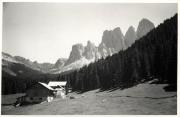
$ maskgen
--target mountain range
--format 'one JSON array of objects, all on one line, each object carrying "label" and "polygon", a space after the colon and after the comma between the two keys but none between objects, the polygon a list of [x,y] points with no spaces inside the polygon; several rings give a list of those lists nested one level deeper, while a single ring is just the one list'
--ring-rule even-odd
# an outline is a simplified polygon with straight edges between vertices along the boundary
[{"label": "mountain range", "polygon": [[[168,84],[168,86],[164,87],[165,91],[177,91],[177,34],[178,36],[177,29],[177,13],[176,15],[166,20],[148,33],[144,36],[147,27],[153,28],[152,24],[148,20],[144,19],[140,22],[138,27],[136,33],[135,32],[133,27],[130,27],[126,34],[126,39],[128,39],[127,37],[133,37],[135,33],[137,37],[132,41],[127,41],[130,47],[124,50],[124,46],[123,41],[117,41],[114,43],[109,44],[111,41],[106,46],[110,50],[114,50],[115,53],[112,56],[108,56],[104,59],[101,59],[81,68],[81,69],[73,71],[69,73],[64,74],[60,74],[58,78],[59,80],[65,78],[69,82],[69,86],[72,86],[73,91],[77,91],[82,93],[88,91],[96,89],[100,89],[102,91],[108,90],[110,92],[118,89],[122,89],[129,88],[138,84],[155,79],[156,79],[156,84]],[[118,28],[113,31],[105,31],[106,36],[103,35],[103,42],[105,42],[104,46],[107,41],[105,37],[109,35],[108,39],[116,40],[117,34],[119,38],[121,34]],[[110,48],[113,46],[110,46],[114,44],[114,48]],[[122,50],[117,53],[116,53],[117,50]],[[118,42],[119,46],[115,46]],[[129,44],[129,42],[134,44]],[[147,24],[147,26],[143,25]]]},{"label": "mountain range", "polygon": [[137,30],[132,26],[129,27],[124,36],[119,27],[112,30],[106,30],[103,32],[102,39],[101,43],[97,46],[88,40],[86,47],[79,43],[72,46],[72,50],[68,59],[62,58],[58,59],[54,64],[48,63],[39,63],[36,61],[31,61],[28,59],[18,56],[13,56],[9,54],[2,52],[2,94],[23,93],[27,89],[33,85],[38,82],[43,82],[47,83],[50,81],[61,81],[66,80],[73,91],[78,91],[82,92],[99,88],[102,90],[106,90],[119,88],[122,89],[127,88],[148,80],[157,79],[157,83],[166,83],[170,85],[165,90],[173,91],[177,90],[177,14],[171,18],[166,20],[155,28],[153,23],[146,19],[142,19],[139,23]]},{"label": "mountain range", "polygon": [[137,40],[145,35],[155,27],[153,23],[147,19],[145,19],[145,18],[140,21],[136,31],[134,27],[130,26],[124,36],[120,28],[118,27],[112,30],[106,30],[103,32],[102,39],[101,43],[97,46],[92,42],[88,41],[86,46],[84,46],[80,43],[73,45],[68,59],[64,58],[61,58],[57,60],[54,64],[50,63],[39,63],[36,61],[30,61],[30,60],[23,57],[17,56],[12,56],[9,54],[3,52],[2,55],[2,65],[5,66],[6,70],[3,70],[13,75],[17,74],[13,72],[8,66],[12,63],[20,64],[25,66],[29,68],[43,73],[47,73],[56,74],[67,71],[72,70],[78,69],[82,67],[98,60],[102,58],[107,58],[105,57],[110,56],[120,51],[126,50],[128,48]]}]

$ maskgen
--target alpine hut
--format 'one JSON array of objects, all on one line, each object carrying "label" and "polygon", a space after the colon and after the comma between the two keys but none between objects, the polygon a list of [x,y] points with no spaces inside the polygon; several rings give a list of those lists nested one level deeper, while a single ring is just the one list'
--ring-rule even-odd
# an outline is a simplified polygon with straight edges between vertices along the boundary
[{"label": "alpine hut", "polygon": [[25,101],[31,103],[37,103],[45,101],[50,102],[53,100],[54,96],[54,89],[46,84],[41,82],[38,82],[38,83],[34,85],[26,91]]},{"label": "alpine hut", "polygon": [[67,82],[65,81],[50,81],[48,84],[48,86],[52,87],[54,89],[55,93],[56,96],[59,97],[65,98],[65,97],[67,93],[67,85],[66,87]]}]

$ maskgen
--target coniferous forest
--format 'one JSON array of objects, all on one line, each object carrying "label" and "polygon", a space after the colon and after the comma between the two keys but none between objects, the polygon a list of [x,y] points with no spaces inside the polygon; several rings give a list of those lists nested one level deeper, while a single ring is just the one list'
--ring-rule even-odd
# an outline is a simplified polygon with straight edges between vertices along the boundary
[{"label": "coniferous forest", "polygon": [[74,91],[78,91],[82,92],[99,88],[103,90],[114,88],[127,88],[135,85],[144,81],[154,79],[158,79],[159,83],[166,83],[170,84],[170,89],[176,90],[177,86],[177,14],[173,17],[165,21],[156,28],[151,31],[145,36],[136,41],[132,46],[125,50],[113,55],[106,58],[107,59],[102,59],[94,63],[89,64],[89,65],[84,67],[77,71],[64,75],[60,75],[59,79],[67,79],[70,85]]},{"label": "coniferous forest", "polygon": [[7,94],[24,92],[28,88],[35,83],[39,81],[43,82],[47,82],[51,80],[68,80],[68,86],[72,88],[73,91],[77,91],[82,92],[99,88],[102,90],[106,90],[110,89],[119,88],[121,89],[130,87],[138,84],[145,81],[153,79],[158,79],[158,83],[168,83],[171,90],[176,90],[177,86],[177,13],[173,18],[168,19],[151,31],[145,36],[136,41],[133,45],[125,50],[108,57],[104,60],[103,58],[80,69],[69,73],[65,73],[57,75],[58,74],[54,75],[38,73],[35,75],[28,75],[21,77],[13,77],[6,74],[2,72],[2,94]]}]

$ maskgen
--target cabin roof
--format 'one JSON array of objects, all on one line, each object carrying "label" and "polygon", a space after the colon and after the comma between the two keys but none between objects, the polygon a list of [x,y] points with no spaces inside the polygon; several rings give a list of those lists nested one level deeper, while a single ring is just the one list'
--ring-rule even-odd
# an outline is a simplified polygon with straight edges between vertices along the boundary
[{"label": "cabin roof", "polygon": [[37,82],[42,85],[46,88],[50,90],[55,90],[52,88],[46,84],[41,82]]},{"label": "cabin roof", "polygon": [[48,84],[48,86],[51,86],[49,87],[54,86],[65,86],[67,83],[67,81],[50,81]]}]

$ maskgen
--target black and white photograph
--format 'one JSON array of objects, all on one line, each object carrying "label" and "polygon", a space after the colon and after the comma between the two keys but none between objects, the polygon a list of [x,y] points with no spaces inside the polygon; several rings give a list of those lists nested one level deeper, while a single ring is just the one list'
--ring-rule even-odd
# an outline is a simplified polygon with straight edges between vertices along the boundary
[{"label": "black and white photograph", "polygon": [[178,3],[139,3],[91,2],[88,3],[78,2],[2,2],[2,29],[1,74],[1,115],[177,115],[177,107],[178,55],[178,40]]}]

